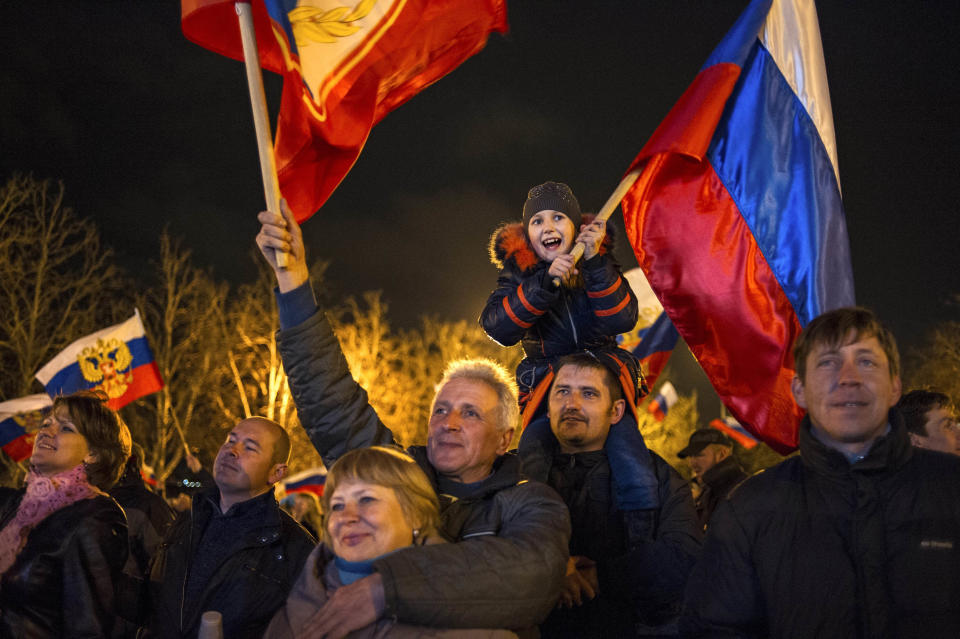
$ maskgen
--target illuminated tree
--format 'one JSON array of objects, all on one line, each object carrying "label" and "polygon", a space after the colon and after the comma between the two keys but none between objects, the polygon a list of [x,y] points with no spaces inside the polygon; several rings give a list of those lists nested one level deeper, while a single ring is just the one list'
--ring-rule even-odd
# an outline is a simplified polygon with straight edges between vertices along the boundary
[{"label": "illuminated tree", "polygon": [[[905,375],[909,383],[905,390],[923,387],[929,387],[947,394],[956,402],[960,403],[960,321],[946,321],[937,325],[928,333],[923,344],[909,353],[907,360],[909,374]],[[960,295],[956,301],[960,304]]]},{"label": "illuminated tree", "polygon": [[155,281],[138,299],[156,362],[165,384],[163,389],[124,410],[134,436],[147,450],[147,459],[162,484],[184,456],[184,440],[205,449],[219,445],[221,418],[209,398],[218,384],[217,370],[224,357],[222,326],[227,289],[226,284],[215,282],[210,274],[192,265],[189,252],[165,233],[160,237],[160,261],[156,264]]},{"label": "illuminated tree", "polygon": [[0,365],[5,373],[0,377],[0,399],[9,399],[41,391],[33,375],[52,357],[74,340],[113,322],[131,311],[115,301],[123,298],[123,283],[113,261],[113,253],[101,245],[98,231],[91,221],[79,218],[65,205],[63,184],[37,180],[30,176],[14,175],[0,189],[0,309]]}]

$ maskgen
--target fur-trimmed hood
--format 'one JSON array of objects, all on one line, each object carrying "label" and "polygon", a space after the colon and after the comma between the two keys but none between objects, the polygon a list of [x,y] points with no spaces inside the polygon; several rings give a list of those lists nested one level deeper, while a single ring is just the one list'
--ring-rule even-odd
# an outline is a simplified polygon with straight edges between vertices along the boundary
[{"label": "fur-trimmed hood", "polygon": [[[530,244],[521,222],[506,222],[499,226],[491,236],[488,247],[491,262],[501,270],[510,262],[520,271],[525,272],[531,270],[540,260]],[[606,233],[598,253],[603,254],[614,251],[616,231],[614,225],[608,220],[606,227]],[[589,225],[594,219],[596,214],[586,213],[582,217],[582,225]]]}]

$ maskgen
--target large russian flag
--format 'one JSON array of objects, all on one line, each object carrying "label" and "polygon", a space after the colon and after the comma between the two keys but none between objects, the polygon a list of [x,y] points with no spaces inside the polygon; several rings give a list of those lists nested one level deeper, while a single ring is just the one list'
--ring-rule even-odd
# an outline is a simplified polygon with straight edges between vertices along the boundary
[{"label": "large russian flag", "polygon": [[137,310],[134,316],[126,321],[81,338],[69,345],[44,366],[36,375],[51,396],[85,390],[99,389],[107,394],[109,407],[115,410],[145,395],[162,389],[163,382],[148,343],[140,316]]},{"label": "large russian flag", "polygon": [[32,454],[33,442],[42,422],[44,414],[52,405],[52,400],[49,395],[41,393],[18,398],[0,403],[0,448],[13,460],[18,462],[29,458]]},{"label": "large russian flag", "polygon": [[[252,0],[251,4],[262,67],[285,76],[276,136],[275,151],[280,189],[299,222],[308,218],[319,209],[354,164],[373,126],[389,112],[452,70],[484,46],[490,31],[506,32],[506,0],[354,0],[326,5],[302,0]],[[182,29],[189,40],[233,59],[244,60],[234,0],[182,0]]]},{"label": "large russian flag", "polygon": [[813,0],[753,0],[629,168],[643,171],[623,202],[627,234],[648,280],[729,410],[741,424],[781,453],[795,449],[800,410],[793,401],[789,386],[795,371],[790,348],[803,326],[822,312],[854,303],[853,279],[839,181],[832,117],[815,6]]}]

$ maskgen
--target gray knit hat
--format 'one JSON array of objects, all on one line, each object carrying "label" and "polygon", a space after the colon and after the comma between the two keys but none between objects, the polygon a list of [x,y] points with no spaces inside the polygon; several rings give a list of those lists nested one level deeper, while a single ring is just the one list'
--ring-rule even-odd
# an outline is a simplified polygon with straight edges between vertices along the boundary
[{"label": "gray knit hat", "polygon": [[578,231],[581,224],[581,213],[579,204],[570,187],[563,183],[548,181],[529,190],[527,199],[523,208],[523,229],[526,230],[533,215],[543,210],[554,210],[565,214],[573,223],[575,231]]}]

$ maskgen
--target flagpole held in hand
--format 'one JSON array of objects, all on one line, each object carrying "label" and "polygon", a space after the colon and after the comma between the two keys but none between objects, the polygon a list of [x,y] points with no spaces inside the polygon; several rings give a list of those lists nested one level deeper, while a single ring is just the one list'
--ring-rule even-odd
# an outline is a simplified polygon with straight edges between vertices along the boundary
[{"label": "flagpole held in hand", "polygon": [[[271,132],[269,121],[253,18],[252,8],[249,2],[237,1],[235,6],[241,31],[244,59],[255,128],[266,203],[268,210],[280,213],[280,192]],[[287,268],[287,255],[281,251],[274,251],[279,268]]]},{"label": "flagpole held in hand", "polygon": [[[627,174],[621,181],[615,190],[595,217],[594,221],[603,222],[607,221],[625,196],[627,192],[633,185],[639,177],[641,170],[637,169]],[[578,242],[570,252],[574,259],[574,264],[582,257],[585,250],[585,246],[582,242]],[[554,278],[553,282],[556,287],[560,285],[560,278]]]}]

